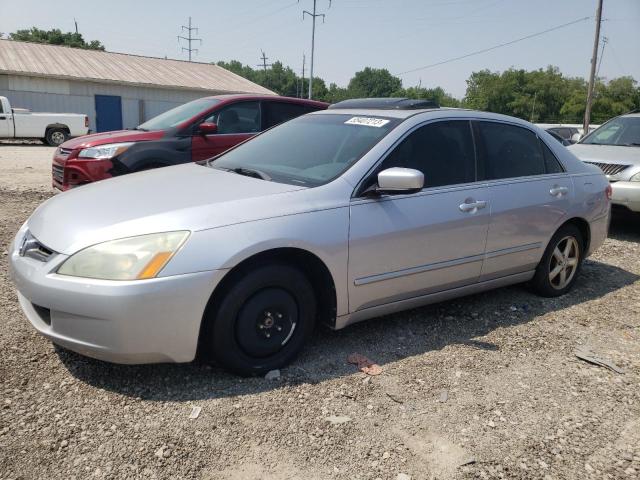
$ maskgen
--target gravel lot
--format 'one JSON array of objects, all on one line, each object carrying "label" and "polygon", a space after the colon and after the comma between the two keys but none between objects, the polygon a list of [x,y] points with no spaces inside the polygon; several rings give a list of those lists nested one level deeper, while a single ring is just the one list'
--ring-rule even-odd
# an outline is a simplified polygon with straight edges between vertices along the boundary
[{"label": "gravel lot", "polygon": [[[91,360],[57,348],[37,334],[23,316],[8,278],[6,253],[0,256],[0,479],[169,478],[224,479],[444,479],[457,478],[625,479],[640,478],[640,219],[616,215],[608,242],[586,263],[574,292],[560,299],[540,299],[521,287],[513,287],[384,317],[336,333],[320,328],[303,355],[276,380],[238,378],[204,364],[119,366]],[[37,205],[49,196],[48,147],[0,145],[0,252],[4,251],[17,229]],[[623,375],[578,359],[573,352],[582,345],[624,369]],[[383,367],[381,376],[366,376],[345,360],[351,352],[365,355]],[[198,418],[190,418],[193,406],[202,408]],[[16,172],[24,183],[16,187]]]}]

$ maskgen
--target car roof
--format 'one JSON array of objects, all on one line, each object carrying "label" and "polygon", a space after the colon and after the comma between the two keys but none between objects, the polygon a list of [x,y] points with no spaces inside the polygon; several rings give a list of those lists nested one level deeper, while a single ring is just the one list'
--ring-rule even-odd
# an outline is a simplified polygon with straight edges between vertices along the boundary
[{"label": "car roof", "polygon": [[215,95],[203,98],[214,99],[227,102],[235,100],[261,100],[284,101],[292,103],[311,105],[322,107],[327,107],[329,103],[313,100],[305,99],[275,95],[261,94],[222,94],[220,95]]},{"label": "car roof", "polygon": [[517,124],[524,126],[533,127],[534,125],[524,120],[518,118],[496,113],[479,111],[468,109],[443,107],[435,109],[403,110],[397,109],[329,109],[311,113],[311,115],[336,115],[369,116],[392,118],[403,120],[420,115],[424,120],[446,118],[467,118],[471,117],[476,119],[497,120]]}]

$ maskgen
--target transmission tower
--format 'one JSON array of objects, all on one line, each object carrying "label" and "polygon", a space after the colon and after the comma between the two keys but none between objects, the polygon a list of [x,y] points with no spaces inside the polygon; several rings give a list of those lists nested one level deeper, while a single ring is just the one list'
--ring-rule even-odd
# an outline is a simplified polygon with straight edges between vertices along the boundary
[{"label": "transmission tower", "polygon": [[192,36],[193,32],[198,33],[198,28],[192,26],[192,20],[189,16],[188,22],[188,26],[181,25],[183,34],[186,30],[188,36],[186,37],[178,35],[178,41],[180,44],[180,39],[188,41],[188,47],[182,47],[182,51],[188,51],[189,62],[193,61],[192,60],[192,52],[198,53],[198,49],[192,47],[192,42],[198,41],[201,45],[203,40],[199,38],[195,38]]}]

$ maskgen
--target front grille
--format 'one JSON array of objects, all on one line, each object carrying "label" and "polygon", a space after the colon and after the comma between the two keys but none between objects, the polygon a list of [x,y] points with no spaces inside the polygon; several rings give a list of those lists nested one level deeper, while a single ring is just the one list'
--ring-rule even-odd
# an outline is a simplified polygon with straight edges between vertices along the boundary
[{"label": "front grille", "polygon": [[52,166],[52,174],[54,181],[55,181],[61,184],[63,183],[64,175],[64,167],[54,164]]},{"label": "front grille", "polygon": [[62,156],[68,156],[73,150],[74,149],[64,148],[60,147],[59,150],[59,154]]},{"label": "front grille", "polygon": [[27,231],[23,239],[19,249],[19,255],[23,257],[28,257],[43,262],[47,262],[51,256],[56,253],[38,241],[31,233]]},{"label": "front grille", "polygon": [[606,175],[610,176],[618,174],[630,166],[630,165],[611,164],[607,163],[591,162],[584,162],[586,163],[594,165],[600,168],[604,173]]}]

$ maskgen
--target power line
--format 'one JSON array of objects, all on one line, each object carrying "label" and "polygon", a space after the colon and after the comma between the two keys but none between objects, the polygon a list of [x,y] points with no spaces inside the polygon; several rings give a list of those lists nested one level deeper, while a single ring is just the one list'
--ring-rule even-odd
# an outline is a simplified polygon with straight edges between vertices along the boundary
[{"label": "power line", "polygon": [[[316,17],[322,17],[324,24],[325,18],[325,14],[317,14],[316,12],[317,0],[313,0],[313,13],[306,10],[303,11],[303,21],[305,17],[305,14],[310,16],[312,19],[312,32],[311,55],[310,73],[309,84],[309,99],[312,99],[312,86],[313,82],[314,62],[315,40],[315,33]],[[331,0],[329,0],[329,9],[331,6]]]},{"label": "power line", "polygon": [[532,38],[557,30],[567,27],[571,25],[588,20],[593,17],[584,17],[579,19],[560,25],[535,33],[507,42],[463,55],[427,65],[419,67],[398,73],[395,75],[403,75],[453,62],[459,60],[491,51],[502,47],[507,46]]},{"label": "power line", "polygon": [[607,36],[602,36],[602,47],[598,64],[596,72],[596,77],[598,77],[601,65],[603,58],[604,50],[609,40]]},{"label": "power line", "polygon": [[189,61],[192,62],[192,52],[198,53],[198,49],[192,48],[192,42],[199,41],[202,45],[202,39],[192,37],[192,32],[198,33],[198,28],[192,26],[192,20],[189,16],[188,22],[188,26],[182,25],[182,32],[187,31],[189,36],[185,37],[178,34],[178,43],[180,43],[180,39],[186,40],[188,43],[188,47],[182,47],[182,51],[188,51]]}]

